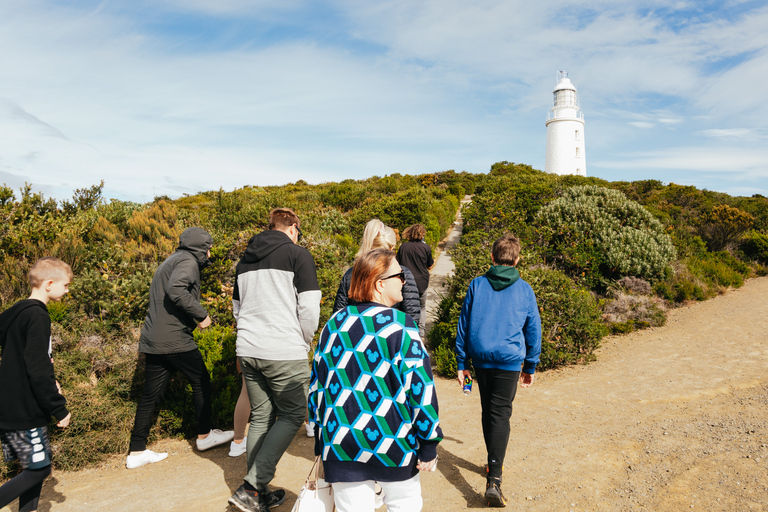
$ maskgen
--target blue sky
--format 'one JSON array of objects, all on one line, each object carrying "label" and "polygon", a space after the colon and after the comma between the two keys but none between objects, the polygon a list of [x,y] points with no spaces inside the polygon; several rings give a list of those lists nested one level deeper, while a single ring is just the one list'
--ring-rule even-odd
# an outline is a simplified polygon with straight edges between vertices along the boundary
[{"label": "blue sky", "polygon": [[578,91],[586,119],[585,136],[588,174],[611,180],[657,179],[740,195],[768,194],[768,34],[768,5],[763,1],[550,1],[386,0],[377,2],[280,0],[175,0],[93,1],[3,0],[0,4],[0,182],[17,189],[28,181],[49,197],[70,198],[73,190],[105,181],[105,196],[144,202],[164,194],[175,197],[200,191],[286,183],[301,179],[314,183],[397,173],[416,174],[446,170],[486,172],[494,162],[505,160],[544,168],[545,122],[558,70],[567,70]]}]

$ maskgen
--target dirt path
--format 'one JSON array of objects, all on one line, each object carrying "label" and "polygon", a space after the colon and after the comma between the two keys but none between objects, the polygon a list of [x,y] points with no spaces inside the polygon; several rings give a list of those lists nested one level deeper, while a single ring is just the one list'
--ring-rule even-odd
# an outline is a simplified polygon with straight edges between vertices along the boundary
[{"label": "dirt path", "polygon": [[[510,501],[507,510],[546,511],[670,511],[693,510],[720,511],[768,510],[768,424],[765,417],[768,404],[768,277],[749,280],[744,287],[714,299],[672,311],[667,326],[605,340],[594,364],[538,374],[534,387],[519,390],[515,403],[503,488]],[[152,448],[172,453],[166,461],[131,471],[124,469],[124,457],[114,457],[98,468],[71,473],[55,472],[44,487],[40,511],[227,511],[227,499],[245,474],[245,458],[228,458],[225,448],[197,454],[186,441],[165,441]],[[440,378],[437,383],[445,441],[440,444],[438,472],[422,475],[424,510],[446,512],[482,508],[484,449],[479,423],[480,409],[477,393],[465,398],[456,382]],[[287,489],[290,499],[277,510],[289,512],[312,461],[312,442],[301,429],[281,462],[273,485]]]}]

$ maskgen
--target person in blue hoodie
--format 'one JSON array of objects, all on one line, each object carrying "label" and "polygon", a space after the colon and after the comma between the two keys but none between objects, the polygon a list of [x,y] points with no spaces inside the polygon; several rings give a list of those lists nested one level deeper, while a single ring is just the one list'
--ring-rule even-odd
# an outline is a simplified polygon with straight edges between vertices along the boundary
[{"label": "person in blue hoodie", "polygon": [[511,234],[506,234],[494,242],[492,249],[492,267],[482,276],[475,278],[470,284],[461,311],[457,328],[456,351],[459,383],[463,385],[464,379],[470,376],[470,366],[474,368],[481,401],[483,433],[488,454],[487,463],[487,480],[485,498],[489,506],[502,507],[507,504],[500,488],[503,463],[509,437],[512,406],[519,382],[523,388],[532,385],[541,350],[541,323],[535,294],[530,285],[521,278],[516,266],[519,261],[520,241]]}]

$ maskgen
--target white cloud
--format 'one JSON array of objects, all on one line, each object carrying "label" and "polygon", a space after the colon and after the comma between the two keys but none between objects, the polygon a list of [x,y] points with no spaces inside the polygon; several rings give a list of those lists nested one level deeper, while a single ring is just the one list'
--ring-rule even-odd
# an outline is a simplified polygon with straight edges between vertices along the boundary
[{"label": "white cloud", "polygon": [[[498,159],[544,165],[544,121],[557,69],[567,69],[579,90],[586,118],[589,164],[614,163],[641,176],[646,166],[703,166],[714,174],[713,162],[700,157],[701,136],[755,143],[767,129],[768,105],[754,88],[768,79],[767,7],[731,21],[715,16],[690,19],[684,26],[673,27],[660,13],[670,9],[666,2],[619,1],[535,3],[518,1],[392,0],[377,3],[250,0],[140,2],[133,4],[91,3],[87,9],[76,3],[10,0],[0,4],[0,172],[56,188],[89,186],[104,178],[110,191],[134,197],[281,182],[303,179],[312,182],[395,172],[424,172],[449,168],[482,172]],[[729,173],[760,174],[757,162],[736,155]],[[231,23],[238,28],[215,38],[206,31]],[[192,18],[194,29],[164,32],[165,24],[175,28]],[[733,148],[733,152],[751,154],[753,147]],[[241,36],[259,31],[261,39]],[[280,35],[269,40],[270,29]],[[217,42],[206,46],[206,36]]]}]

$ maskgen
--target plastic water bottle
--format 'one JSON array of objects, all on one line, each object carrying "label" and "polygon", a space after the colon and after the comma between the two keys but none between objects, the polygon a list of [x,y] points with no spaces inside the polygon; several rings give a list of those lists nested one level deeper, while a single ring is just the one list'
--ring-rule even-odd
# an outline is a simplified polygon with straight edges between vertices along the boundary
[{"label": "plastic water bottle", "polygon": [[469,375],[466,375],[464,380],[463,387],[463,391],[465,395],[467,395],[471,394],[473,381]]}]

